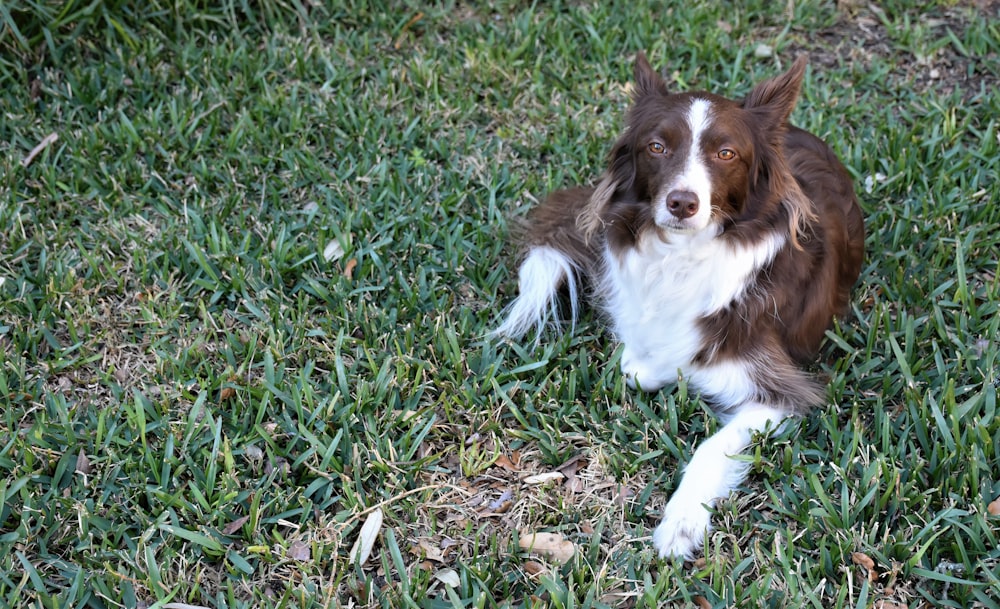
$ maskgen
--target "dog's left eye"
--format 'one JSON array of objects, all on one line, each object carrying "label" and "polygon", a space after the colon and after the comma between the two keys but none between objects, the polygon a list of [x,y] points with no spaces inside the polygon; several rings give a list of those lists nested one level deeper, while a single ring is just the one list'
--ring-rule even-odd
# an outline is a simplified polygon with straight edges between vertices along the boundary
[{"label": "dog's left eye", "polygon": [[726,161],[734,159],[738,155],[735,151],[731,149],[721,149],[717,154],[718,158]]},{"label": "dog's left eye", "polygon": [[650,152],[657,155],[664,154],[666,149],[662,143],[656,141],[649,143],[648,148]]}]

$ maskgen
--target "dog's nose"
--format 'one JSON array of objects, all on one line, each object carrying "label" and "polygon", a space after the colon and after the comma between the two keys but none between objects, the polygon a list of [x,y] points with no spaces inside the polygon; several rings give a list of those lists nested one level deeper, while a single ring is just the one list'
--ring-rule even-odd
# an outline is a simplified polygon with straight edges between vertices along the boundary
[{"label": "dog's nose", "polygon": [[667,194],[667,207],[671,214],[678,219],[682,220],[691,217],[697,213],[699,206],[698,196],[694,192],[688,191],[674,190]]}]

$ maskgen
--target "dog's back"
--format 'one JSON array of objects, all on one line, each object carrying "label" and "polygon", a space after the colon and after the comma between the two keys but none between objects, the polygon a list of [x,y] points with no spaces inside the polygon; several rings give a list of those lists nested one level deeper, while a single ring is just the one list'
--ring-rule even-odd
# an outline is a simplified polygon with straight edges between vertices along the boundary
[{"label": "dog's back", "polygon": [[809,222],[800,242],[801,250],[791,249],[776,259],[771,281],[775,288],[775,299],[782,324],[781,331],[790,355],[798,361],[808,361],[814,358],[832,318],[846,313],[851,289],[859,274],[863,258],[865,234],[861,212],[849,174],[828,145],[813,134],[791,126],[785,138],[784,153],[790,170],[812,206],[815,219]]}]

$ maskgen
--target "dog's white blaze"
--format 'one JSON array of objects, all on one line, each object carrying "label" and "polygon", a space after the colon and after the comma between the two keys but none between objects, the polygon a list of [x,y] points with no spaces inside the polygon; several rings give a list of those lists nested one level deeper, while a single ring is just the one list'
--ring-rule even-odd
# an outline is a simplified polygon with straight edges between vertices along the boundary
[{"label": "dog's white blaze", "polygon": [[708,170],[703,157],[701,147],[701,139],[710,122],[709,112],[711,105],[709,101],[702,99],[695,99],[689,109],[687,118],[692,135],[692,141],[682,179],[686,182],[685,189],[694,192],[699,200],[698,212],[689,221],[698,229],[704,228],[709,223],[711,212],[712,186]]},{"label": "dog's white blaze", "polygon": [[692,230],[701,230],[707,226],[711,217],[711,208],[712,186],[709,172],[702,154],[701,141],[703,134],[711,124],[711,101],[695,97],[688,109],[686,118],[691,134],[690,148],[682,171],[673,182],[666,184],[664,189],[656,194],[656,204],[654,208],[655,219],[659,225],[666,226],[674,222],[667,205],[667,197],[671,191],[691,191],[698,197],[699,205],[697,213],[686,221]]}]

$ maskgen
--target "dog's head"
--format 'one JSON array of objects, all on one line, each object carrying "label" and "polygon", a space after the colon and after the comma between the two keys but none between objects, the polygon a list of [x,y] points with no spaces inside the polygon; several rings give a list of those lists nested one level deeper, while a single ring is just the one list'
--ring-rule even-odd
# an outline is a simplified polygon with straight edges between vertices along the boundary
[{"label": "dog's head", "polygon": [[627,118],[628,128],[612,148],[607,169],[579,221],[584,234],[594,234],[604,222],[604,213],[611,202],[624,202],[647,207],[641,215],[667,239],[671,233],[695,233],[709,229],[718,231],[738,222],[771,221],[780,208],[786,209],[793,241],[803,219],[808,216],[808,202],[789,171],[781,150],[789,116],[797,99],[806,66],[805,57],[800,57],[786,73],[758,84],[741,103],[706,92],[672,93],[641,52],[636,59],[633,103]]}]

